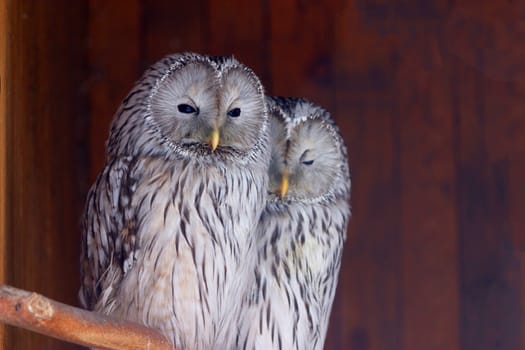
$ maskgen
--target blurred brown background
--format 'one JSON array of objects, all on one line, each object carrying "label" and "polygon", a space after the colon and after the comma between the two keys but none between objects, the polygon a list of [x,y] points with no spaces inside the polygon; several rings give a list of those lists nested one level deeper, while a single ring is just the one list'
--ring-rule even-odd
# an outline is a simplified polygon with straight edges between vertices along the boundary
[{"label": "blurred brown background", "polygon": [[[516,350],[525,348],[525,114],[525,2],[516,0],[331,0],[327,1],[291,0],[230,1],[103,0],[1,0],[0,63],[0,144],[6,142],[0,188],[0,282],[39,292],[63,302],[75,304],[78,285],[79,221],[86,191],[103,165],[104,144],[112,115],[143,69],[168,53],[191,50],[211,54],[232,54],[258,72],[270,94],[305,96],[330,110],[343,131],[349,149],[353,184],[353,212],[326,349],[377,350]],[[8,327],[4,340],[5,349],[74,349],[69,345]]]}]

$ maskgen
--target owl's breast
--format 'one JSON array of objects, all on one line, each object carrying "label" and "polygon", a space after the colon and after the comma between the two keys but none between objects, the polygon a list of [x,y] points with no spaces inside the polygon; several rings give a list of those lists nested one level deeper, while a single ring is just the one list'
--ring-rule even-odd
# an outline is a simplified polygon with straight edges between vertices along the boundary
[{"label": "owl's breast", "polygon": [[219,168],[185,164],[167,166],[163,163],[155,164],[150,161],[143,177],[139,179],[133,201],[137,218],[137,249],[134,254],[134,263],[124,277],[119,297],[120,313],[129,319],[138,320],[148,325],[162,329],[169,335],[184,334],[183,338],[175,338],[174,342],[181,345],[204,341],[203,345],[210,346],[218,336],[216,324],[231,321],[223,319],[225,314],[234,315],[241,297],[255,261],[253,252],[255,248],[253,231],[264,203],[264,191],[258,188],[256,181],[265,181],[249,170],[225,171]]}]

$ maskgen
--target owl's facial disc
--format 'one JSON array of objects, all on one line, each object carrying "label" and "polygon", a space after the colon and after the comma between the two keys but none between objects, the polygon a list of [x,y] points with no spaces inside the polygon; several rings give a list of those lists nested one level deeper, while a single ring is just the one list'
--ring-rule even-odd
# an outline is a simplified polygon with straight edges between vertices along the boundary
[{"label": "owl's facial disc", "polygon": [[167,76],[161,82],[158,89],[151,99],[151,106],[152,116],[162,135],[175,144],[183,146],[197,144],[207,148],[213,148],[214,138],[214,129],[216,129],[218,110],[218,101],[217,96],[219,89],[219,83],[215,69],[205,62],[196,61],[188,64],[181,68],[177,69]]},{"label": "owl's facial disc", "polygon": [[219,147],[225,147],[234,149],[241,152],[246,152],[252,148],[257,142],[260,136],[261,130],[265,125],[266,121],[264,97],[262,91],[262,86],[253,72],[245,67],[241,66],[234,66],[229,68],[222,74],[222,86],[220,94],[218,122],[220,137]]},{"label": "owl's facial disc", "polygon": [[289,137],[289,142],[285,157],[285,163],[281,172],[281,182],[280,189],[282,197],[286,196],[293,199],[311,199],[323,196],[329,192],[334,185],[336,177],[340,173],[341,155],[337,144],[328,126],[322,120],[308,119],[298,124],[290,130]]}]

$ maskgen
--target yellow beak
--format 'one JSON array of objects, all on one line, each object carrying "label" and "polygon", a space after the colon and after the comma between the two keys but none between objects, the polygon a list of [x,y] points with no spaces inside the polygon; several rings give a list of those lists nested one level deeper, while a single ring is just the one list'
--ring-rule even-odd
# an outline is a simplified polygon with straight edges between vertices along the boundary
[{"label": "yellow beak", "polygon": [[218,128],[215,128],[212,132],[210,139],[210,146],[213,152],[216,149],[219,143],[220,136]]},{"label": "yellow beak", "polygon": [[281,181],[280,194],[281,198],[284,198],[288,190],[289,184],[289,175],[287,171],[283,172]]}]

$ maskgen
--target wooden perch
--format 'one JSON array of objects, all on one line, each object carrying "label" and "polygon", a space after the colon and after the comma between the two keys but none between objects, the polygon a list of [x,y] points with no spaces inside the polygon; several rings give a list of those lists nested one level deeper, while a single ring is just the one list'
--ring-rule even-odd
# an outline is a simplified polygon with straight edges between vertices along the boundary
[{"label": "wooden perch", "polygon": [[173,350],[171,344],[157,331],[141,325],[112,318],[107,316],[84,310],[54,301],[38,294],[3,285],[0,289],[0,322],[23,328],[52,337],[84,346],[94,347],[99,349],[116,350],[132,349],[141,350],[146,349]]}]

